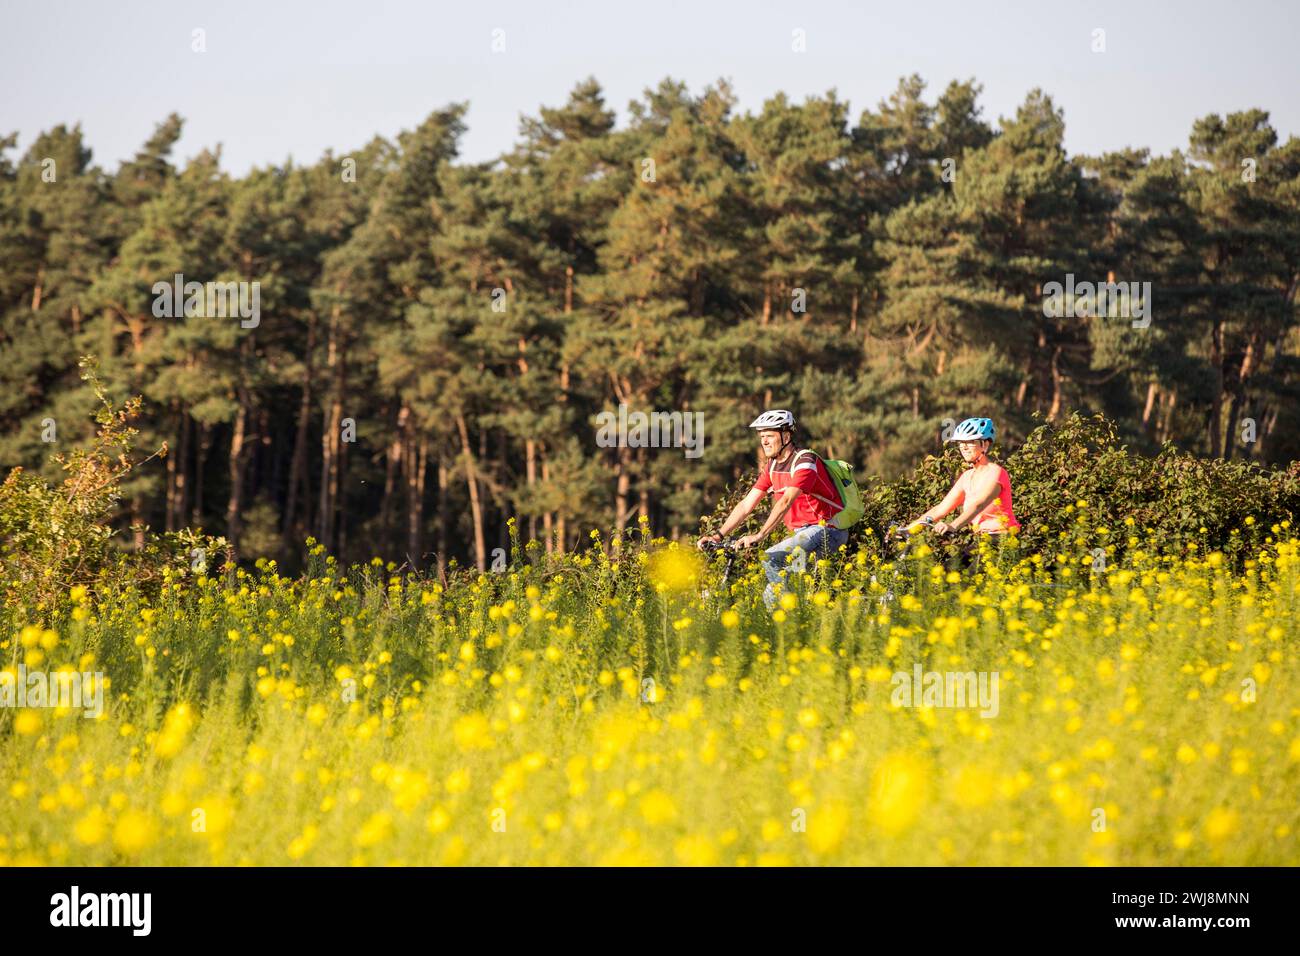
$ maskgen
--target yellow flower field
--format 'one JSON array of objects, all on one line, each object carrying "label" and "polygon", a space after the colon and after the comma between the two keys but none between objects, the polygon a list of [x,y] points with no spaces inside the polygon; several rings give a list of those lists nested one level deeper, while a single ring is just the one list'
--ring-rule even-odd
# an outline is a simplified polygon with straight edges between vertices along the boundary
[{"label": "yellow flower field", "polygon": [[[1171,556],[1134,532],[1124,555],[1098,570],[1088,549],[1051,559],[1006,548],[966,574],[946,569],[922,546],[898,568],[865,550],[790,579],[777,611],[768,614],[760,599],[762,572],[750,565],[719,594],[717,570],[691,549],[631,534],[607,548],[555,559],[524,548],[504,574],[453,575],[447,587],[379,565],[343,570],[319,554],[303,578],[283,578],[273,564],[213,577],[176,572],[149,598],[132,586],[100,598],[77,589],[57,608],[5,608],[0,654],[13,682],[19,670],[102,672],[107,684],[102,715],[91,720],[72,707],[0,709],[0,864],[323,865],[1009,865],[1290,864],[1300,862],[1300,672],[1296,665],[1298,540],[1276,525],[1242,567],[1193,549]],[[971,673],[997,689],[992,702],[898,697],[910,675]]]}]

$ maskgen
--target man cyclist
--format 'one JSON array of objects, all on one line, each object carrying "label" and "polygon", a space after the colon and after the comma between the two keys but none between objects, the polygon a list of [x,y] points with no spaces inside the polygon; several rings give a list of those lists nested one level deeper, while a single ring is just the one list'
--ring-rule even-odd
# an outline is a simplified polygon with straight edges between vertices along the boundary
[{"label": "man cyclist", "polygon": [[748,426],[758,431],[760,444],[766,463],[753,487],[728,516],[717,533],[703,536],[699,543],[711,540],[717,542],[743,523],[766,495],[773,494],[774,500],[771,512],[759,531],[739,538],[737,545],[746,549],[762,541],[783,521],[792,534],[765,552],[764,566],[768,581],[763,597],[769,611],[775,607],[777,589],[788,561],[795,553],[827,555],[847,543],[849,532],[832,526],[830,522],[842,505],[839,493],[821,457],[806,449],[797,450],[795,444],[795,418],[789,410],[778,409],[764,412]]}]

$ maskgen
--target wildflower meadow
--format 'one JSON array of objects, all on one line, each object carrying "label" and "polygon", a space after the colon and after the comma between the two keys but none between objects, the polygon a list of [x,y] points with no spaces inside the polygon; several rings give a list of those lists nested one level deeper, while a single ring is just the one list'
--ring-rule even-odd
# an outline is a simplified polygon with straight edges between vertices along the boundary
[{"label": "wildflower meadow", "polygon": [[775,612],[763,607],[759,565],[741,563],[724,588],[719,569],[688,545],[652,537],[644,524],[559,556],[518,543],[500,573],[453,571],[445,583],[380,562],[342,568],[314,542],[305,572],[287,577],[269,560],[248,568],[167,566],[153,588],[120,579],[110,589],[75,586],[42,607],[5,604],[0,649],[12,687],[19,668],[88,675],[82,692],[103,691],[100,714],[69,706],[0,709],[0,864],[309,865],[1038,865],[1287,864],[1300,861],[1300,681],[1295,652],[1299,541],[1290,522],[1242,524],[1238,560],[1191,540],[1176,548],[1132,520],[1111,528],[1094,522],[1092,502],[1076,500],[1066,516],[1080,540],[1111,542],[1115,560],[1098,562],[1091,550],[1027,551],[1015,537],[958,571],[924,541],[901,558],[867,544],[788,576]]}]

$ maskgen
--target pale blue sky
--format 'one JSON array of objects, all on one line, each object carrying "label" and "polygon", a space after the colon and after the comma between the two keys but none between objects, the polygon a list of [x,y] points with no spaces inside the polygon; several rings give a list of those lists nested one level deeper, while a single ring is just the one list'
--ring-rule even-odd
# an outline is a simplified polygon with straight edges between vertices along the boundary
[{"label": "pale blue sky", "polygon": [[[1253,107],[1269,110],[1281,140],[1300,132],[1300,3],[1283,0],[1039,2],[729,2],[641,0],[401,2],[382,0],[276,3],[271,0],[0,0],[0,133],[19,131],[22,151],[42,128],[80,121],[98,163],[110,170],[134,153],[160,119],[175,110],[187,120],[179,158],[220,142],[225,167],[234,173],[287,158],[312,163],[329,147],[343,155],[378,133],[390,137],[451,101],[471,102],[461,156],[471,160],[491,159],[515,142],[520,114],[535,114],[539,105],[560,105],[578,80],[595,75],[623,125],[628,101],[667,76],[686,81],[695,93],[721,76],[731,79],[743,110],[755,110],[777,90],[798,99],[835,88],[851,105],[853,119],[891,92],[900,76],[917,72],[928,82],[931,99],[953,78],[982,81],[986,118],[1009,115],[1032,87],[1043,87],[1065,111],[1068,150],[1092,153],[1132,145],[1164,152],[1184,144],[1195,117]],[[191,52],[191,30],[206,29],[207,53]],[[806,30],[807,53],[791,52],[793,29]],[[1093,29],[1106,30],[1106,53],[1091,52]],[[492,52],[492,30],[504,29],[506,51]]]}]

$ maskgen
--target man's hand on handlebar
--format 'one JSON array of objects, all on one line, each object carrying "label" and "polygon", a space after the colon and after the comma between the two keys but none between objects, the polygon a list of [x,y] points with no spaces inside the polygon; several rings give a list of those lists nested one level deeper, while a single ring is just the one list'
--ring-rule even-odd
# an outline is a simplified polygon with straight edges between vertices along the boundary
[{"label": "man's hand on handlebar", "polygon": [[724,550],[731,552],[747,549],[762,540],[764,536],[759,534],[751,534],[736,538],[723,538],[719,535],[713,534],[700,537],[697,541],[697,547],[701,550],[709,552]]},{"label": "man's hand on handlebar", "polygon": [[710,550],[721,545],[723,540],[721,535],[717,532],[700,536],[697,540],[697,548],[700,550]]}]

